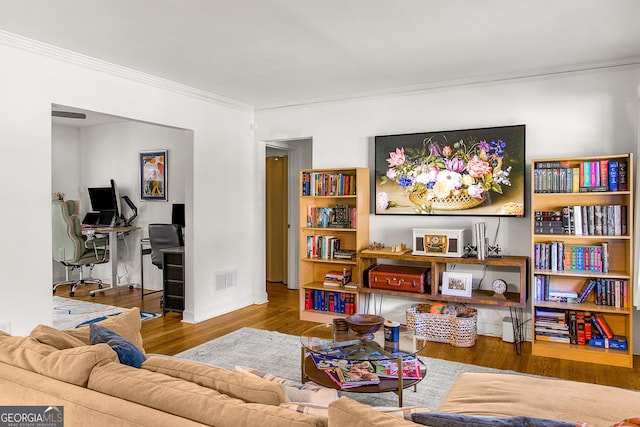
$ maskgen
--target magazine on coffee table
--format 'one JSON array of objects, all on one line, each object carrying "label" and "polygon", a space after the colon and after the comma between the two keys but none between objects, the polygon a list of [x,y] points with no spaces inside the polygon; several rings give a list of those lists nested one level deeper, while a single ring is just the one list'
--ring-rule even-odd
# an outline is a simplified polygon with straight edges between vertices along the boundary
[{"label": "magazine on coffee table", "polygon": [[368,385],[375,385],[380,383],[380,379],[373,369],[373,365],[366,361],[354,363],[348,366],[329,368],[325,370],[328,376],[343,389]]},{"label": "magazine on coffee table", "polygon": [[[395,361],[389,360],[381,360],[373,362],[376,374],[381,378],[398,378],[398,365]],[[410,359],[408,360],[403,360],[402,365],[403,368],[402,375],[404,379],[422,379],[422,364],[416,359]]]}]

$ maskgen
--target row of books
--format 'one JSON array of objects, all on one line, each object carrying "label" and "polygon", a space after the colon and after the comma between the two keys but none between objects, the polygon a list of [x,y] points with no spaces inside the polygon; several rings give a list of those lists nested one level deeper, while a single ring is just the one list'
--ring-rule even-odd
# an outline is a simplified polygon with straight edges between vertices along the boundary
[{"label": "row of books", "polygon": [[561,193],[584,192],[605,192],[628,191],[627,163],[623,160],[600,160],[598,161],[584,161],[573,167],[567,162],[560,161],[536,162],[534,170],[534,193]]},{"label": "row of books", "polygon": [[330,235],[309,235],[307,238],[307,251],[306,249],[307,258],[314,259],[334,259],[336,252],[340,250],[340,239]]},{"label": "row of books", "polygon": [[315,205],[309,205],[307,208],[307,227],[318,228],[356,228],[357,218],[357,208],[350,208],[346,205],[342,204],[335,207],[318,207]]},{"label": "row of books", "polygon": [[627,207],[623,205],[577,205],[573,206],[565,206],[560,210],[534,211],[534,234],[592,235],[597,236],[618,236],[627,234]]},{"label": "row of books", "polygon": [[596,347],[603,347],[621,350],[628,350],[628,345],[624,336],[616,335],[606,320],[602,315],[584,311],[543,309],[536,308],[534,322],[535,336],[536,340],[582,345],[588,345]]},{"label": "row of books", "polygon": [[589,280],[595,283],[593,291],[594,293],[594,302],[598,305],[611,306],[619,308],[629,308],[629,283],[627,280],[609,279],[598,278]]},{"label": "row of books", "polygon": [[337,291],[329,291],[305,288],[305,310],[312,310],[329,312],[350,315],[356,313],[356,309],[355,294]]},{"label": "row of books", "polygon": [[540,242],[534,243],[533,265],[536,270],[567,271],[584,272],[602,272],[607,273],[609,270],[609,248],[608,243],[604,242],[599,245],[579,245],[567,244],[562,241],[553,241],[551,242]]},{"label": "row of books", "polygon": [[544,301],[574,303],[583,303],[588,300],[593,302],[598,305],[618,307],[618,308],[629,307],[629,283],[625,280],[594,278],[587,279],[579,291],[565,290],[556,290],[552,289],[551,276],[545,275],[534,275],[534,297],[536,301]]},{"label": "row of books", "polygon": [[[381,378],[398,378],[399,373],[398,369],[398,365],[394,360],[384,359],[369,361],[356,361],[345,359],[336,358],[315,353],[311,353],[310,357],[312,357],[317,368],[323,371],[337,384],[344,389],[362,386],[379,384]],[[423,366],[419,360],[413,357],[409,357],[402,360],[402,371],[403,379],[421,379],[423,376]]]},{"label": "row of books", "polygon": [[331,270],[326,272],[323,284],[326,286],[344,287],[346,285],[351,282],[352,276],[352,270],[349,268],[344,268],[341,270]]},{"label": "row of books", "polygon": [[355,175],[338,174],[334,173],[310,172],[302,172],[302,196],[335,196],[356,195],[356,179]]}]

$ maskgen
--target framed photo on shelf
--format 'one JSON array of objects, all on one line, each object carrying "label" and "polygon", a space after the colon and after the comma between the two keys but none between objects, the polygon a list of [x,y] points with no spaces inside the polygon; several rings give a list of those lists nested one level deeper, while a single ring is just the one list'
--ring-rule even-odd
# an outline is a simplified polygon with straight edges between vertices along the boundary
[{"label": "framed photo on shelf", "polygon": [[167,150],[156,150],[152,151],[139,152],[140,199],[148,201],[167,201]]},{"label": "framed photo on shelf", "polygon": [[472,297],[472,274],[464,273],[443,272],[442,281],[442,294],[451,296]]}]

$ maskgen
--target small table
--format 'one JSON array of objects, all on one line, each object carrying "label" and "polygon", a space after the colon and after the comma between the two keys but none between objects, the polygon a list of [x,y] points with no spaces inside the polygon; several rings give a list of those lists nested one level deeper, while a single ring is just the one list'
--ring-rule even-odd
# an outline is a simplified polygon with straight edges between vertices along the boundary
[{"label": "small table", "polygon": [[402,379],[402,369],[398,370],[398,378],[380,378],[380,384],[367,385],[345,389],[336,384],[323,370],[317,368],[310,354],[330,356],[338,348],[342,348],[344,353],[351,354],[348,359],[354,361],[371,361],[390,360],[396,362],[398,367],[402,367],[402,357],[414,356],[425,347],[426,341],[412,329],[401,326],[399,342],[397,348],[392,349],[385,349],[384,336],[382,329],[375,333],[373,340],[363,340],[358,338],[354,332],[350,330],[346,333],[334,335],[334,324],[324,324],[307,329],[301,336],[301,375],[303,383],[309,380],[325,387],[349,392],[372,393],[393,392],[398,395],[399,407],[403,406],[403,389],[416,385],[426,376],[426,367],[422,366],[422,379]]}]

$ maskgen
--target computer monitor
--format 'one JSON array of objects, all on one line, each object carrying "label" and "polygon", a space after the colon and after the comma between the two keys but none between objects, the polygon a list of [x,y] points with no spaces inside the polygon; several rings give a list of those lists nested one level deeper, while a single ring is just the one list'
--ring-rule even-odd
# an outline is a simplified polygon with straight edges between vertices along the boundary
[{"label": "computer monitor", "polygon": [[117,206],[113,197],[113,191],[111,187],[94,187],[88,189],[92,210],[96,212],[107,211],[117,211]]},{"label": "computer monitor", "polygon": [[88,188],[92,211],[100,213],[100,216],[97,225],[106,226],[115,226],[119,224],[121,219],[120,215],[121,211],[120,204],[120,199],[115,181],[111,178],[109,187],[92,187]]},{"label": "computer monitor", "polygon": [[185,225],[185,204],[181,203],[174,203],[172,206],[172,224],[176,224],[181,225],[184,229]]},{"label": "computer monitor", "polygon": [[116,184],[114,179],[110,180],[112,195],[114,202],[116,218],[122,218],[123,220],[121,205],[119,192]]}]

